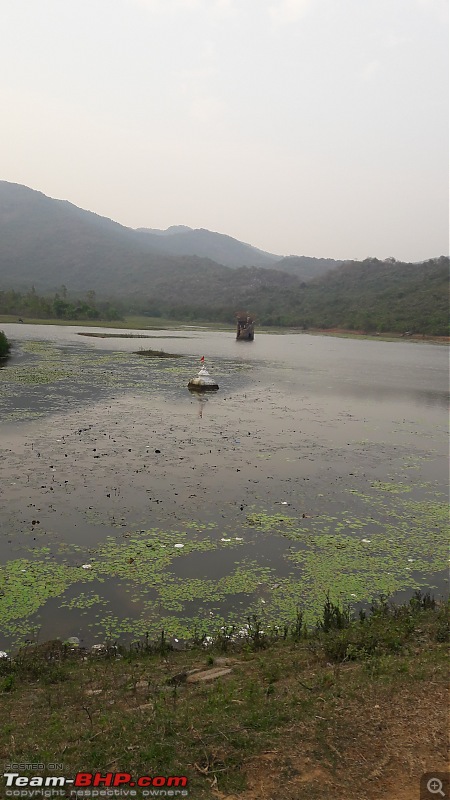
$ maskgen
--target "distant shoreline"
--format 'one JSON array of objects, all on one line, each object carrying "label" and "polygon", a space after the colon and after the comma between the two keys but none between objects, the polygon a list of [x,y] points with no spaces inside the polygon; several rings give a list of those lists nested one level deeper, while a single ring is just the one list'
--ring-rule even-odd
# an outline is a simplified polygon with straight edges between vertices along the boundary
[{"label": "distant shoreline", "polygon": [[[28,319],[24,318],[20,324],[29,325],[59,325],[67,327],[79,326],[125,330],[146,330],[150,331],[172,329],[210,329],[220,332],[227,332],[234,331],[234,324],[206,322],[192,323],[188,324],[184,321],[142,316],[131,316],[119,321],[92,320]],[[302,334],[373,340],[378,341],[398,341],[444,345],[450,345],[450,336],[442,336],[418,333],[407,334],[395,332],[372,333],[361,330],[353,330],[336,327],[332,328],[311,328],[305,329],[287,326],[267,326],[256,328],[255,337],[258,333],[273,334]],[[0,324],[15,324],[20,323],[16,315],[0,315]]]},{"label": "distant shoreline", "polygon": [[360,330],[354,330],[338,328],[322,329],[316,328],[313,328],[302,331],[304,333],[316,335],[333,336],[343,338],[360,338],[364,339],[388,341],[424,342],[434,344],[450,344],[450,336],[443,336],[424,334],[419,333],[407,335],[395,332],[370,333]]}]

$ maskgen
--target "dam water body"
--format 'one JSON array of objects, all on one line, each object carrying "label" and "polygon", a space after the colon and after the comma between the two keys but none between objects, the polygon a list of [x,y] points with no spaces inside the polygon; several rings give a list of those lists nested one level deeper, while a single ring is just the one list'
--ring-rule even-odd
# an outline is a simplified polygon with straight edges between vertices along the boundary
[{"label": "dam water body", "polygon": [[[313,625],[328,591],[335,601],[363,605],[383,593],[401,601],[420,589],[442,596],[447,593],[447,464],[448,348],[409,341],[390,342],[292,333],[255,335],[254,342],[236,342],[234,333],[197,328],[132,332],[149,338],[117,338],[118,329],[50,325],[0,324],[13,344],[12,354],[0,370],[0,650],[11,650],[28,641],[77,636],[84,646],[109,640],[133,640],[165,630],[170,638],[187,639],[194,629],[211,635],[226,623],[244,631],[247,617],[255,612],[266,626],[292,621],[299,605]],[[197,373],[201,356],[221,388],[213,397],[192,397],[186,383]],[[147,358],[136,353],[140,348],[166,351],[180,358]],[[109,339],[79,335],[94,332],[116,335]]]}]

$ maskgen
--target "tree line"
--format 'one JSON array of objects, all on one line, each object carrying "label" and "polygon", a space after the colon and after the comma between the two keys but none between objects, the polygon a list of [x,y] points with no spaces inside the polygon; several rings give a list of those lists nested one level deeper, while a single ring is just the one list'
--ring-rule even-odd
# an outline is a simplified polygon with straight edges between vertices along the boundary
[{"label": "tree line", "polygon": [[[369,258],[362,262],[349,262],[310,282],[306,283],[284,273],[255,268],[227,269],[203,264],[194,271],[189,263],[182,272],[166,270],[150,275],[137,292],[122,293],[119,299],[97,299],[94,291],[88,291],[80,298],[69,297],[66,287],[62,286],[53,296],[39,296],[34,288],[25,293],[12,290],[0,292],[0,313],[16,315],[20,317],[69,320],[120,320],[131,313],[190,322],[221,322],[234,323],[234,313],[239,308],[249,309],[256,317],[258,326],[267,326],[328,329],[341,328],[369,333],[406,332],[444,336],[448,335],[448,286],[449,258],[441,257],[421,264],[414,264]],[[113,295],[115,285],[111,281],[105,287],[105,294]]]},{"label": "tree line", "polygon": [[60,290],[49,296],[39,295],[33,286],[27,293],[12,290],[0,291],[0,313],[4,314],[37,319],[84,320],[103,320],[110,321],[121,320],[122,316],[117,307],[108,302],[97,301],[95,291],[87,291],[83,298],[69,298],[67,288],[63,285]]}]

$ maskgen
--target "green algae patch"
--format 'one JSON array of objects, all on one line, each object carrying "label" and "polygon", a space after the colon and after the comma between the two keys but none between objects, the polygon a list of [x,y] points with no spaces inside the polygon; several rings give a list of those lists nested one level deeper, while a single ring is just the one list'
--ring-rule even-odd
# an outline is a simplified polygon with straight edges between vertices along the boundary
[{"label": "green algae patch", "polygon": [[[237,538],[226,540],[204,536],[210,527],[196,522],[196,533],[184,531],[165,531],[155,528],[132,533],[119,540],[109,537],[97,547],[83,552],[79,546],[63,543],[62,547],[56,546],[56,552],[65,556],[65,564],[56,563],[47,545],[33,549],[34,560],[22,559],[11,561],[0,567],[0,627],[3,633],[15,640],[29,631],[31,624],[28,620],[44,609],[49,600],[60,598],[59,607],[86,611],[95,607],[105,607],[109,603],[98,593],[86,592],[86,586],[93,582],[110,587],[113,580],[115,594],[129,595],[129,602],[136,605],[136,620],[114,625],[114,630],[140,635],[149,629],[158,631],[161,613],[184,611],[186,603],[218,601],[241,590],[251,594],[266,574],[255,564],[245,569],[239,568],[218,582],[196,579],[180,580],[169,571],[177,560],[192,554],[219,550],[224,547],[239,547],[241,543]],[[108,615],[101,614],[95,625],[106,633],[115,614],[108,610]],[[79,587],[78,593],[68,601],[63,594],[74,585]],[[77,565],[68,565],[67,560],[74,561]]]},{"label": "green algae patch", "polygon": [[48,364],[35,366],[12,366],[0,373],[0,378],[14,384],[31,384],[35,385],[42,384],[51,384],[69,378],[72,374],[71,370],[63,368],[58,364],[51,362],[46,363]]},{"label": "green algae patch", "polygon": [[272,570],[258,566],[256,562],[240,565],[228,575],[216,581],[212,580],[190,579],[183,581],[180,586],[178,581],[166,580],[160,589],[159,594],[164,608],[181,611],[185,602],[192,601],[208,603],[218,602],[238,594],[244,594],[250,597],[269,581],[272,576]]},{"label": "green algae patch", "polygon": [[[179,530],[164,531],[158,528],[128,532],[119,537],[109,536],[95,548],[84,549],[74,545],[43,545],[33,551],[33,559],[17,559],[0,567],[0,626],[5,635],[16,641],[28,633],[37,614],[44,614],[47,601],[57,602],[60,608],[81,612],[89,620],[88,627],[95,636],[142,636],[148,631],[154,634],[163,626],[168,634],[182,636],[195,620],[207,633],[213,633],[220,620],[245,620],[248,613],[257,613],[266,625],[292,620],[300,604],[308,624],[313,624],[320,616],[326,594],[335,602],[367,602],[381,594],[390,595],[400,590],[411,590],[430,585],[432,575],[445,570],[447,565],[448,517],[446,503],[433,500],[419,501],[378,491],[373,485],[368,493],[358,493],[358,501],[368,512],[359,516],[349,510],[303,518],[260,511],[247,516],[247,531],[254,531],[255,537],[238,537],[232,527],[190,520]],[[198,555],[205,554],[215,554],[216,564],[220,564],[220,551],[236,549],[237,561],[229,566],[226,574],[216,579],[194,576],[179,578],[176,567],[188,556]],[[284,557],[289,575],[279,576],[276,570],[248,558],[238,560],[243,546],[256,548],[264,536],[264,547],[274,534],[279,540],[286,539]],[[57,563],[51,552],[64,557],[64,564]],[[64,595],[70,587],[71,596],[68,600]],[[88,589],[95,580],[95,593]]]},{"label": "green algae patch", "polygon": [[19,623],[23,627],[24,620],[33,614],[50,598],[60,596],[74,580],[74,569],[67,566],[44,560],[17,559],[0,566],[0,624],[2,631],[6,634],[13,634]]},{"label": "green algae patch", "polygon": [[412,492],[412,487],[408,485],[400,483],[392,483],[377,481],[373,481],[371,485],[376,489],[382,491],[398,494]]},{"label": "green algae patch", "polygon": [[[369,602],[379,595],[390,595],[402,590],[411,590],[432,586],[434,575],[444,572],[448,565],[448,538],[449,534],[448,505],[435,499],[438,493],[428,490],[428,496],[434,498],[420,501],[399,496],[402,491],[386,492],[373,482],[370,492],[347,491],[363,505],[361,516],[357,516],[354,511],[346,510],[333,514],[322,514],[299,519],[262,512],[247,516],[248,524],[269,536],[274,533],[288,539],[290,543],[284,558],[293,566],[292,575],[287,578],[277,578],[276,590],[270,593],[263,610],[268,619],[279,620],[291,619],[300,604],[310,624],[318,620],[328,591],[333,602]],[[407,487],[408,493],[417,487]],[[399,484],[387,483],[388,488]],[[424,484],[416,484],[420,490]]]},{"label": "green algae patch", "polygon": [[282,531],[296,524],[296,518],[280,514],[271,515],[262,512],[249,514],[246,518],[247,525],[261,530],[266,532],[271,531]]},{"label": "green algae patch", "polygon": [[60,604],[60,608],[88,610],[96,606],[105,606],[107,601],[99,595],[95,593],[79,592],[81,593],[70,600],[62,601]]}]

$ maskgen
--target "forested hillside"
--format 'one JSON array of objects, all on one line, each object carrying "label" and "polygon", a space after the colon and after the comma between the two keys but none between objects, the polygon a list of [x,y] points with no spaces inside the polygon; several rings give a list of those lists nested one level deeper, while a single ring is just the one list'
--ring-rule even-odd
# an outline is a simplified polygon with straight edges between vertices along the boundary
[{"label": "forested hillside", "polygon": [[111,286],[96,298],[93,292],[88,292],[82,297],[68,293],[65,287],[51,297],[42,297],[33,290],[23,293],[12,290],[0,291],[0,313],[41,318],[117,319],[127,314],[136,313],[193,321],[232,322],[237,308],[247,308],[256,314],[258,325],[287,326],[306,328],[342,328],[372,332],[412,332],[433,335],[448,335],[448,280],[449,258],[441,257],[422,264],[387,263],[372,259],[361,262],[351,262],[306,285],[287,273],[254,268],[233,270],[204,261],[187,267],[180,273],[176,268],[159,272],[139,290],[127,297],[112,293]]},{"label": "forested hillside", "polygon": [[318,258],[303,256],[289,256],[277,261],[274,265],[274,269],[280,270],[294,275],[304,282],[306,282],[322,276],[344,263],[342,260],[337,260],[329,258]]},{"label": "forested hillside", "polygon": [[449,260],[446,256],[420,264],[413,264],[373,259],[346,264],[309,284],[305,289],[296,311],[296,319],[307,326],[338,327],[371,331],[402,331],[413,330],[417,332],[444,335],[448,334],[448,294]]},{"label": "forested hillside", "polygon": [[[184,272],[195,281],[206,265],[217,270],[222,265],[230,267],[280,267],[279,257],[260,250],[226,235],[201,229],[193,230],[183,226],[173,226],[166,231],[131,229],[65,201],[55,200],[21,185],[0,181],[0,289],[28,290],[33,284],[38,292],[53,292],[63,284],[72,292],[92,290],[127,295],[138,294],[152,282],[157,282],[166,275],[176,276]],[[299,267],[290,259],[287,271],[305,280],[322,274],[325,260],[329,269],[337,264],[331,260],[307,259],[301,257]],[[269,285],[274,285],[274,279],[267,278]]]}]

